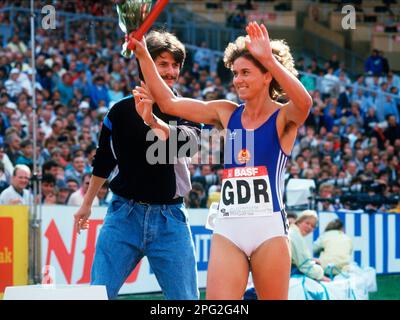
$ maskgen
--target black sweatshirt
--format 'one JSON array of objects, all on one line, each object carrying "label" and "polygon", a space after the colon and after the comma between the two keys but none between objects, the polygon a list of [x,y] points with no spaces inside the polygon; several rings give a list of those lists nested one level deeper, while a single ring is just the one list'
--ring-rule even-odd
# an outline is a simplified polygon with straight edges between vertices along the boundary
[{"label": "black sweatshirt", "polygon": [[[182,198],[191,188],[189,171],[186,157],[191,157],[197,150],[199,143],[200,126],[178,118],[161,113],[157,105],[153,105],[153,113],[159,118],[171,126],[170,138],[165,142],[161,142],[154,134],[149,127],[144,124],[143,120],[136,111],[133,96],[129,96],[114,104],[104,118],[98,145],[93,163],[93,175],[102,178],[109,178],[111,173],[117,172],[110,182],[110,188],[112,192],[127,199],[154,204],[163,204],[182,203]],[[146,158],[146,154],[150,150],[154,150],[156,140],[158,144],[165,143],[165,148],[161,155],[165,154],[167,163],[161,164],[150,164]],[[189,141],[191,149],[178,159],[177,163],[168,162],[169,157],[176,160],[177,150],[185,144],[186,148]],[[168,147],[171,139],[177,141],[177,146],[173,149]],[[148,133],[153,137],[154,141],[145,141]],[[177,134],[180,139],[172,139]]]}]

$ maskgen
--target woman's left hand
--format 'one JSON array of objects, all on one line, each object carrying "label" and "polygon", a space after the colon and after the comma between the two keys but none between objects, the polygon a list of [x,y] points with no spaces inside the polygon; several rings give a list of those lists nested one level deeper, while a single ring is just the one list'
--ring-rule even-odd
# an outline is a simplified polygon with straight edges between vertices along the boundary
[{"label": "woman's left hand", "polygon": [[246,41],[246,46],[254,58],[261,62],[266,60],[268,61],[273,59],[272,49],[270,43],[268,32],[264,24],[259,25],[257,22],[250,22],[246,28],[246,31],[250,38],[250,41]]}]

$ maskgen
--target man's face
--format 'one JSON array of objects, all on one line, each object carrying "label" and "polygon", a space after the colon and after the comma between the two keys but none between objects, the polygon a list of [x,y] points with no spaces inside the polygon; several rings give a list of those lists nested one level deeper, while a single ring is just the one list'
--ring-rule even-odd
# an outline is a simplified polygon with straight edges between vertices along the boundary
[{"label": "man's face", "polygon": [[302,153],[303,158],[305,159],[309,159],[311,158],[310,154],[310,150],[308,149],[304,149]]},{"label": "man's face", "polygon": [[45,122],[49,123],[51,119],[52,116],[51,111],[44,109],[46,110],[43,110],[42,114],[42,118]]},{"label": "man's face", "polygon": [[332,195],[332,190],[329,188],[323,188],[320,192],[320,196],[323,198],[330,198]]},{"label": "man's face", "polygon": [[354,163],[350,163],[348,166],[348,171],[351,175],[355,175],[357,171],[357,165]]},{"label": "man's face", "polygon": [[297,166],[292,166],[290,169],[290,174],[295,175],[299,174],[299,172]]},{"label": "man's face", "polygon": [[75,181],[68,181],[67,184],[68,188],[73,192],[77,191],[79,186],[78,185]]},{"label": "man's face", "polygon": [[23,154],[28,158],[31,158],[33,155],[33,146],[30,144],[28,145],[24,148],[22,150]]},{"label": "man's face", "polygon": [[49,171],[48,173],[56,177],[58,173],[58,167],[56,166],[52,166]]},{"label": "man's face", "polygon": [[83,139],[86,141],[90,141],[92,140],[90,132],[90,129],[88,128],[83,128],[82,131]]},{"label": "man's face", "polygon": [[74,159],[73,164],[74,168],[79,172],[83,172],[83,171],[85,167],[85,165],[83,157],[78,157]]},{"label": "man's face", "polygon": [[368,162],[366,165],[365,169],[367,170],[365,171],[373,171],[374,167],[374,166],[373,162]]},{"label": "man's face", "polygon": [[19,190],[25,189],[29,183],[30,175],[29,173],[23,170],[18,169],[16,172],[15,176],[13,176],[12,183],[15,188]]},{"label": "man's face", "polygon": [[180,65],[175,60],[172,54],[166,51],[162,53],[157,57],[156,57],[154,61],[158,72],[167,85],[172,89],[173,85],[177,82],[179,75],[180,69]]},{"label": "man's face", "polygon": [[332,149],[332,144],[329,142],[325,142],[324,145],[324,150],[329,151],[333,150]]},{"label": "man's face", "polygon": [[72,79],[70,75],[66,74],[65,74],[63,78],[62,78],[65,84],[67,85],[71,85],[72,81]]},{"label": "man's face", "polygon": [[391,126],[395,127],[396,125],[396,120],[395,116],[389,116],[388,121],[389,126]]},{"label": "man's face", "polygon": [[55,188],[54,183],[48,182],[42,182],[42,192],[43,196],[48,196],[50,194],[54,194],[55,192]]},{"label": "man's face", "polygon": [[57,134],[61,132],[63,126],[61,121],[57,120],[58,121],[55,121],[53,128],[53,132]]},{"label": "man's face", "polygon": [[67,199],[70,193],[71,192],[67,189],[60,189],[58,193],[57,199],[57,203],[60,204],[66,204]]},{"label": "man's face", "polygon": [[210,166],[208,165],[203,165],[202,169],[201,170],[201,174],[204,176],[208,175],[212,173],[211,170]]},{"label": "man's face", "polygon": [[297,163],[301,166],[304,162],[304,158],[300,157],[299,156],[296,160]]},{"label": "man's face", "polygon": [[97,197],[100,199],[104,199],[107,193],[108,189],[107,187],[101,187],[97,194]]}]

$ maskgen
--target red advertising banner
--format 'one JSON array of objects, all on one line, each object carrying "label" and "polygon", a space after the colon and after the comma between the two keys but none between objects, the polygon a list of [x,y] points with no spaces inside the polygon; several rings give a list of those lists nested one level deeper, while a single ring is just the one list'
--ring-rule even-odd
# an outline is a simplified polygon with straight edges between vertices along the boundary
[{"label": "red advertising banner", "polygon": [[0,299],[2,298],[6,287],[10,286],[25,285],[28,283],[28,206],[17,205],[19,206],[0,206]]},{"label": "red advertising banner", "polygon": [[4,292],[7,286],[13,283],[13,261],[12,257],[13,251],[13,222],[12,218],[8,217],[0,217],[0,279],[0,292]]}]

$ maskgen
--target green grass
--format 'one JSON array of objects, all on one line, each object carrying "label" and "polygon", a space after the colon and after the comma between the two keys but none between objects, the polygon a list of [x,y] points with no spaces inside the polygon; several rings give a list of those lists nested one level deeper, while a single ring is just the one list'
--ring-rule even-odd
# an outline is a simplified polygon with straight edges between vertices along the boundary
[{"label": "green grass", "polygon": [[[378,291],[374,293],[370,293],[370,300],[400,300],[400,275],[377,275],[377,281]],[[121,295],[117,298],[120,300],[163,300],[164,298],[161,293],[153,293],[149,294],[143,294]],[[205,289],[200,289],[200,299],[203,300],[205,299]]]},{"label": "green grass", "polygon": [[374,293],[370,293],[370,300],[400,300],[400,275],[377,275],[377,281],[378,291]]}]

